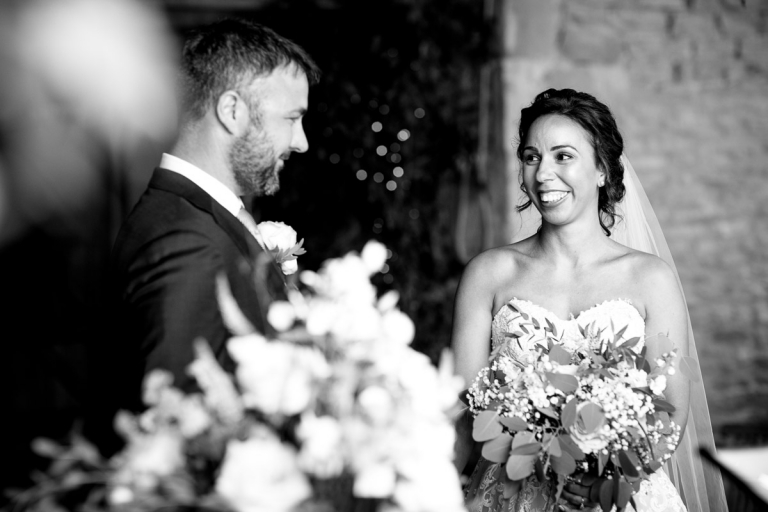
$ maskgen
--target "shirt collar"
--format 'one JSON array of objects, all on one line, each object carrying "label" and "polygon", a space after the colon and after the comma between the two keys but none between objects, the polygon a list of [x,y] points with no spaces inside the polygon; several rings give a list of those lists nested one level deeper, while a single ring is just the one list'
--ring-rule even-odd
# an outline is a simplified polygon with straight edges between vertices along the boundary
[{"label": "shirt collar", "polygon": [[185,177],[201,188],[230,213],[236,217],[240,209],[244,207],[242,200],[220,181],[196,166],[184,160],[164,152],[160,163],[160,167],[177,173]]}]

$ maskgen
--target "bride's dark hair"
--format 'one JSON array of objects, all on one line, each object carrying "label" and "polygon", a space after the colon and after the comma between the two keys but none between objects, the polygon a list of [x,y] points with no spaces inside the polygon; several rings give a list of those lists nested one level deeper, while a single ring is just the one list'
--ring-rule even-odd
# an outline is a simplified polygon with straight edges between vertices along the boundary
[{"label": "bride's dark hair", "polygon": [[[608,107],[589,94],[569,89],[550,89],[539,94],[530,106],[522,109],[520,122],[517,155],[522,163],[524,145],[531,127],[535,120],[545,115],[555,114],[567,117],[580,125],[590,136],[598,167],[605,172],[605,184],[599,190],[598,201],[599,221],[606,235],[610,235],[610,228],[614,225],[616,216],[615,205],[623,198],[625,191],[623,180],[624,169],[621,160],[624,144],[613,115]],[[530,200],[518,207],[518,212],[527,209],[532,204]]]}]

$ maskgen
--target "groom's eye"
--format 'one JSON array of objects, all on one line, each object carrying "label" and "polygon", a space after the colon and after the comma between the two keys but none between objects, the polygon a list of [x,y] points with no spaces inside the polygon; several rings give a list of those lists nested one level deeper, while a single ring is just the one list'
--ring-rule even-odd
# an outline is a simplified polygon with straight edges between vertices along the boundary
[{"label": "groom's eye", "polygon": [[569,155],[571,154],[561,152],[556,155],[556,160],[559,161],[564,161],[572,159],[572,155]]}]

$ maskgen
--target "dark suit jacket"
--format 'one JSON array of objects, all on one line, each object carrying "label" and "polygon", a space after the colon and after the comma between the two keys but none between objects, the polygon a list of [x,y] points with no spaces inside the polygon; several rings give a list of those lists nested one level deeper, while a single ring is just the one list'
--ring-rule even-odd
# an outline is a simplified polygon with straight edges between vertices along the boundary
[{"label": "dark suit jacket", "polygon": [[[225,342],[231,335],[223,324],[216,297],[216,275],[222,273],[227,277],[233,294],[243,312],[261,333],[270,332],[265,317],[264,290],[257,290],[252,277],[254,260],[262,249],[240,222],[203,190],[186,178],[167,169],[157,168],[146,191],[122,226],[113,248],[110,272],[111,282],[113,340],[105,339],[94,386],[105,385],[104,400],[125,409],[141,409],[141,383],[146,372],[158,367],[173,372],[175,385],[189,391],[195,388],[195,382],[185,371],[194,358],[193,341],[200,337],[208,341],[221,364],[227,369],[232,369],[233,364],[226,350]],[[273,264],[270,273],[279,274],[277,266]]]}]

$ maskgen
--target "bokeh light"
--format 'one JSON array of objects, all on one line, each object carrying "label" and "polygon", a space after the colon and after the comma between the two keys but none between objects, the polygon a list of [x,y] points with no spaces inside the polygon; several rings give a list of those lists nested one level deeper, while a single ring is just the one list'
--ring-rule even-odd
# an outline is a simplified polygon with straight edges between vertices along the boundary
[{"label": "bokeh light", "polygon": [[384,179],[384,177],[383,173],[379,172],[376,172],[373,177],[374,181],[377,183],[382,183]]},{"label": "bokeh light", "polygon": [[379,156],[383,156],[387,154],[387,150],[386,146],[382,145],[379,145],[376,150],[376,152]]},{"label": "bokeh light", "polygon": [[393,169],[393,175],[398,178],[402,177],[404,174],[404,170],[402,167],[398,166]]},{"label": "bokeh light", "polygon": [[390,180],[386,183],[386,187],[389,191],[393,191],[396,190],[397,186],[397,184],[395,181],[391,180]]},{"label": "bokeh light", "polygon": [[411,135],[409,130],[406,129],[402,129],[398,132],[397,137],[398,139],[403,142],[409,139]]},{"label": "bokeh light", "polygon": [[383,126],[381,122],[376,121],[371,125],[371,129],[375,132],[379,132],[382,130]]},{"label": "bokeh light", "polygon": [[367,171],[361,169],[356,172],[356,176],[358,180],[362,181],[366,179],[368,175]]},{"label": "bokeh light", "polygon": [[335,153],[330,155],[329,159],[332,164],[336,164],[340,162],[340,156],[337,154]]},{"label": "bokeh light", "polygon": [[414,116],[419,119],[423,118],[424,117],[426,113],[424,109],[420,107],[414,110]]}]

